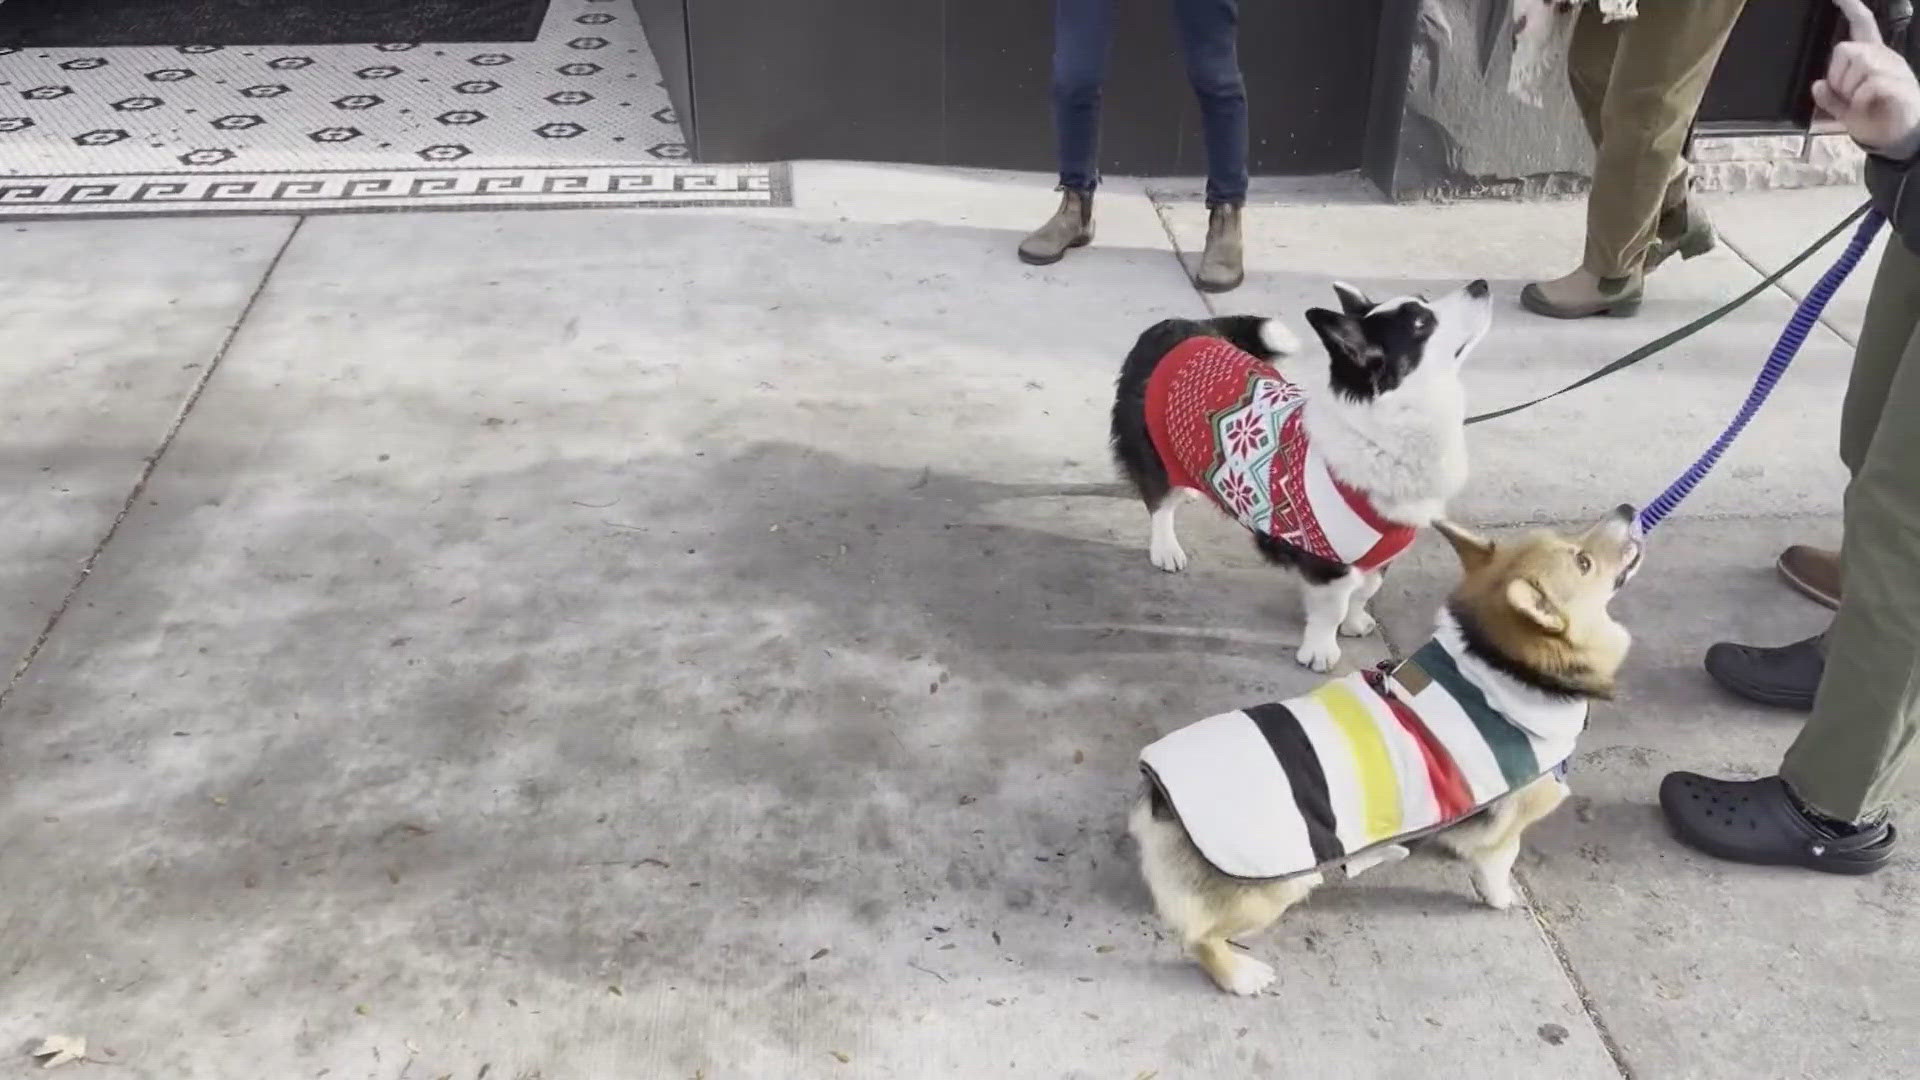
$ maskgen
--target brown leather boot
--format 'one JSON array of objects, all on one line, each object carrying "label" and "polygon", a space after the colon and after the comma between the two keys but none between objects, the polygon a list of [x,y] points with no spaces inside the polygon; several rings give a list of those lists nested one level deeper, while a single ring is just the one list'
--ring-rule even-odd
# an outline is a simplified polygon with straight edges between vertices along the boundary
[{"label": "brown leather boot", "polygon": [[1628,317],[1638,313],[1642,299],[1644,275],[1638,272],[1619,278],[1601,278],[1583,268],[1554,281],[1529,284],[1521,291],[1522,306],[1533,312],[1555,318],[1572,319],[1594,316]]},{"label": "brown leather boot", "polygon": [[1238,287],[1244,279],[1241,207],[1227,203],[1211,207],[1207,240],[1195,280],[1199,289],[1212,293],[1226,292]]},{"label": "brown leather boot", "polygon": [[1060,207],[1051,218],[1027,237],[1019,246],[1018,253],[1021,260],[1031,265],[1049,265],[1060,261],[1070,249],[1090,244],[1094,236],[1092,216],[1092,193],[1063,188]]},{"label": "brown leather boot", "polygon": [[1649,273],[1675,254],[1688,260],[1710,252],[1716,245],[1716,237],[1710,219],[1696,200],[1689,198],[1677,205],[1663,210],[1658,220],[1656,240],[1647,248],[1643,269]]},{"label": "brown leather boot", "polygon": [[1838,609],[1842,598],[1840,553],[1804,545],[1794,545],[1786,550],[1777,560],[1777,569],[1790,586],[1807,597],[1831,609]]}]

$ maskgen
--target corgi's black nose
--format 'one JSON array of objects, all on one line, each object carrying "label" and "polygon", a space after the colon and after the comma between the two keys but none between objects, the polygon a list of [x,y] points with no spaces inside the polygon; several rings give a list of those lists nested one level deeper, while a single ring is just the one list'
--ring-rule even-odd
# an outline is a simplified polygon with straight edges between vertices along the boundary
[{"label": "corgi's black nose", "polygon": [[1631,521],[1638,516],[1638,510],[1632,505],[1623,503],[1615,508],[1614,515],[1621,520]]},{"label": "corgi's black nose", "polygon": [[1466,291],[1469,296],[1477,299],[1486,297],[1490,291],[1490,287],[1486,279],[1478,279],[1469,283],[1466,287]]}]

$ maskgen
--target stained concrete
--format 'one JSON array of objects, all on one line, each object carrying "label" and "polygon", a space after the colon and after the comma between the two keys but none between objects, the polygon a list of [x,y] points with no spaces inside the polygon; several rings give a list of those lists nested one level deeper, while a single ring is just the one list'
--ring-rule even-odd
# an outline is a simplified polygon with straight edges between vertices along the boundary
[{"label": "stained concrete", "polygon": [[[1817,624],[1816,612],[1764,620],[1766,552],[1789,532],[1833,530],[1830,490],[1790,491],[1809,515],[1780,526],[1756,494],[1826,482],[1796,447],[1761,443],[1752,460],[1787,478],[1702,488],[1732,520],[1669,525],[1656,563],[1625,603],[1642,637],[1629,697],[1599,720],[1576,781],[1590,804],[1543,827],[1522,864],[1540,913],[1479,908],[1459,867],[1423,857],[1317,896],[1253,949],[1282,969],[1275,995],[1247,1002],[1220,996],[1157,933],[1121,830],[1140,744],[1206,712],[1298,692],[1296,604],[1228,523],[1188,515],[1189,572],[1163,576],[1143,559],[1144,518],[1104,462],[1104,412],[1117,355],[1154,318],[1202,311],[1145,196],[1120,184],[1103,197],[1102,243],[1053,268],[1023,268],[1009,252],[1052,199],[1034,178],[803,166],[793,211],[377,216],[305,222],[133,510],[0,714],[1,1048],[73,1031],[131,1076],[611,1077],[1432,1075],[1437,1061],[1468,1059],[1498,1077],[1749,1076],[1770,1060],[1815,1077],[1908,1066],[1894,1023],[1910,1017],[1910,862],[1864,884],[1726,872],[1679,853],[1646,818],[1651,779],[1665,764],[1765,768],[1790,725],[1715,706],[1692,673],[1701,638]],[[1492,273],[1511,284],[1566,234],[1565,206],[1495,208],[1503,214],[1262,207],[1248,300],[1295,312],[1339,273],[1383,289]],[[1685,455],[1607,417],[1485,433],[1468,515],[1489,522],[1564,516],[1665,475]],[[1503,399],[1573,371],[1600,346],[1504,312],[1475,386]],[[1427,547],[1380,601],[1396,645],[1412,641],[1446,578]],[[1732,398],[1764,318],[1687,353],[1692,380]],[[1687,267],[1641,333],[1741,278],[1738,264]],[[1645,409],[1676,427],[1688,418],[1668,386]],[[1819,1059],[1794,1016],[1817,1016],[1828,1055]],[[1817,418],[1798,417],[1775,436],[1811,439]],[[1579,456],[1594,472],[1556,475],[1552,461]]]},{"label": "stained concrete", "polygon": [[293,224],[289,219],[240,219],[210,222],[142,221],[117,230],[84,223],[0,224],[0,263],[7,269],[0,293],[0,334],[5,342],[0,381],[0,514],[6,525],[0,549],[0,680],[11,674],[61,602],[79,569],[120,510],[146,462],[186,403]]}]

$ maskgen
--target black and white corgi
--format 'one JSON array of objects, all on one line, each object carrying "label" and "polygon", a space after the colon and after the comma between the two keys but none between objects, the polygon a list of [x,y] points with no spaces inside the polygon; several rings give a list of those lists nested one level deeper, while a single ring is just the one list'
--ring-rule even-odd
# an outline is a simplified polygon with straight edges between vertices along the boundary
[{"label": "black and white corgi", "polygon": [[1381,585],[1383,567],[1410,544],[1417,530],[1440,517],[1467,479],[1461,365],[1492,325],[1489,287],[1482,279],[1436,300],[1414,295],[1376,303],[1351,286],[1335,284],[1342,310],[1312,309],[1305,316],[1325,347],[1327,364],[1298,380],[1282,375],[1272,362],[1298,349],[1293,335],[1279,321],[1249,316],[1164,321],[1143,333],[1122,366],[1112,417],[1112,450],[1151,514],[1149,557],[1156,567],[1171,572],[1186,568],[1187,557],[1174,532],[1175,511],[1185,499],[1205,496],[1252,531],[1257,547],[1270,562],[1298,570],[1304,581],[1306,623],[1297,660],[1314,671],[1327,672],[1340,660],[1339,635],[1364,636],[1376,626],[1365,606]]}]

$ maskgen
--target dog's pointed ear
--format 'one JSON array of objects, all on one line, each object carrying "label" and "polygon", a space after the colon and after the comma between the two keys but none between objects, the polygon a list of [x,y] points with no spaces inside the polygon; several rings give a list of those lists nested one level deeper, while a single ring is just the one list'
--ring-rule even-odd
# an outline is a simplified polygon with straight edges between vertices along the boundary
[{"label": "dog's pointed ear", "polygon": [[1506,598],[1515,611],[1549,634],[1560,635],[1565,633],[1568,625],[1566,617],[1535,581],[1523,578],[1511,581],[1507,586]]},{"label": "dog's pointed ear", "polygon": [[1464,569],[1470,572],[1480,569],[1492,560],[1494,550],[1493,543],[1452,522],[1437,518],[1433,523],[1435,530],[1441,534],[1454,549]]},{"label": "dog's pointed ear", "polygon": [[1363,327],[1357,319],[1349,315],[1320,308],[1307,310],[1306,318],[1332,356],[1360,368],[1369,368],[1378,362],[1384,354],[1366,338]]},{"label": "dog's pointed ear", "polygon": [[1360,318],[1370,312],[1375,305],[1361,290],[1347,283],[1335,281],[1332,286],[1341,303],[1344,312],[1352,318]]}]

